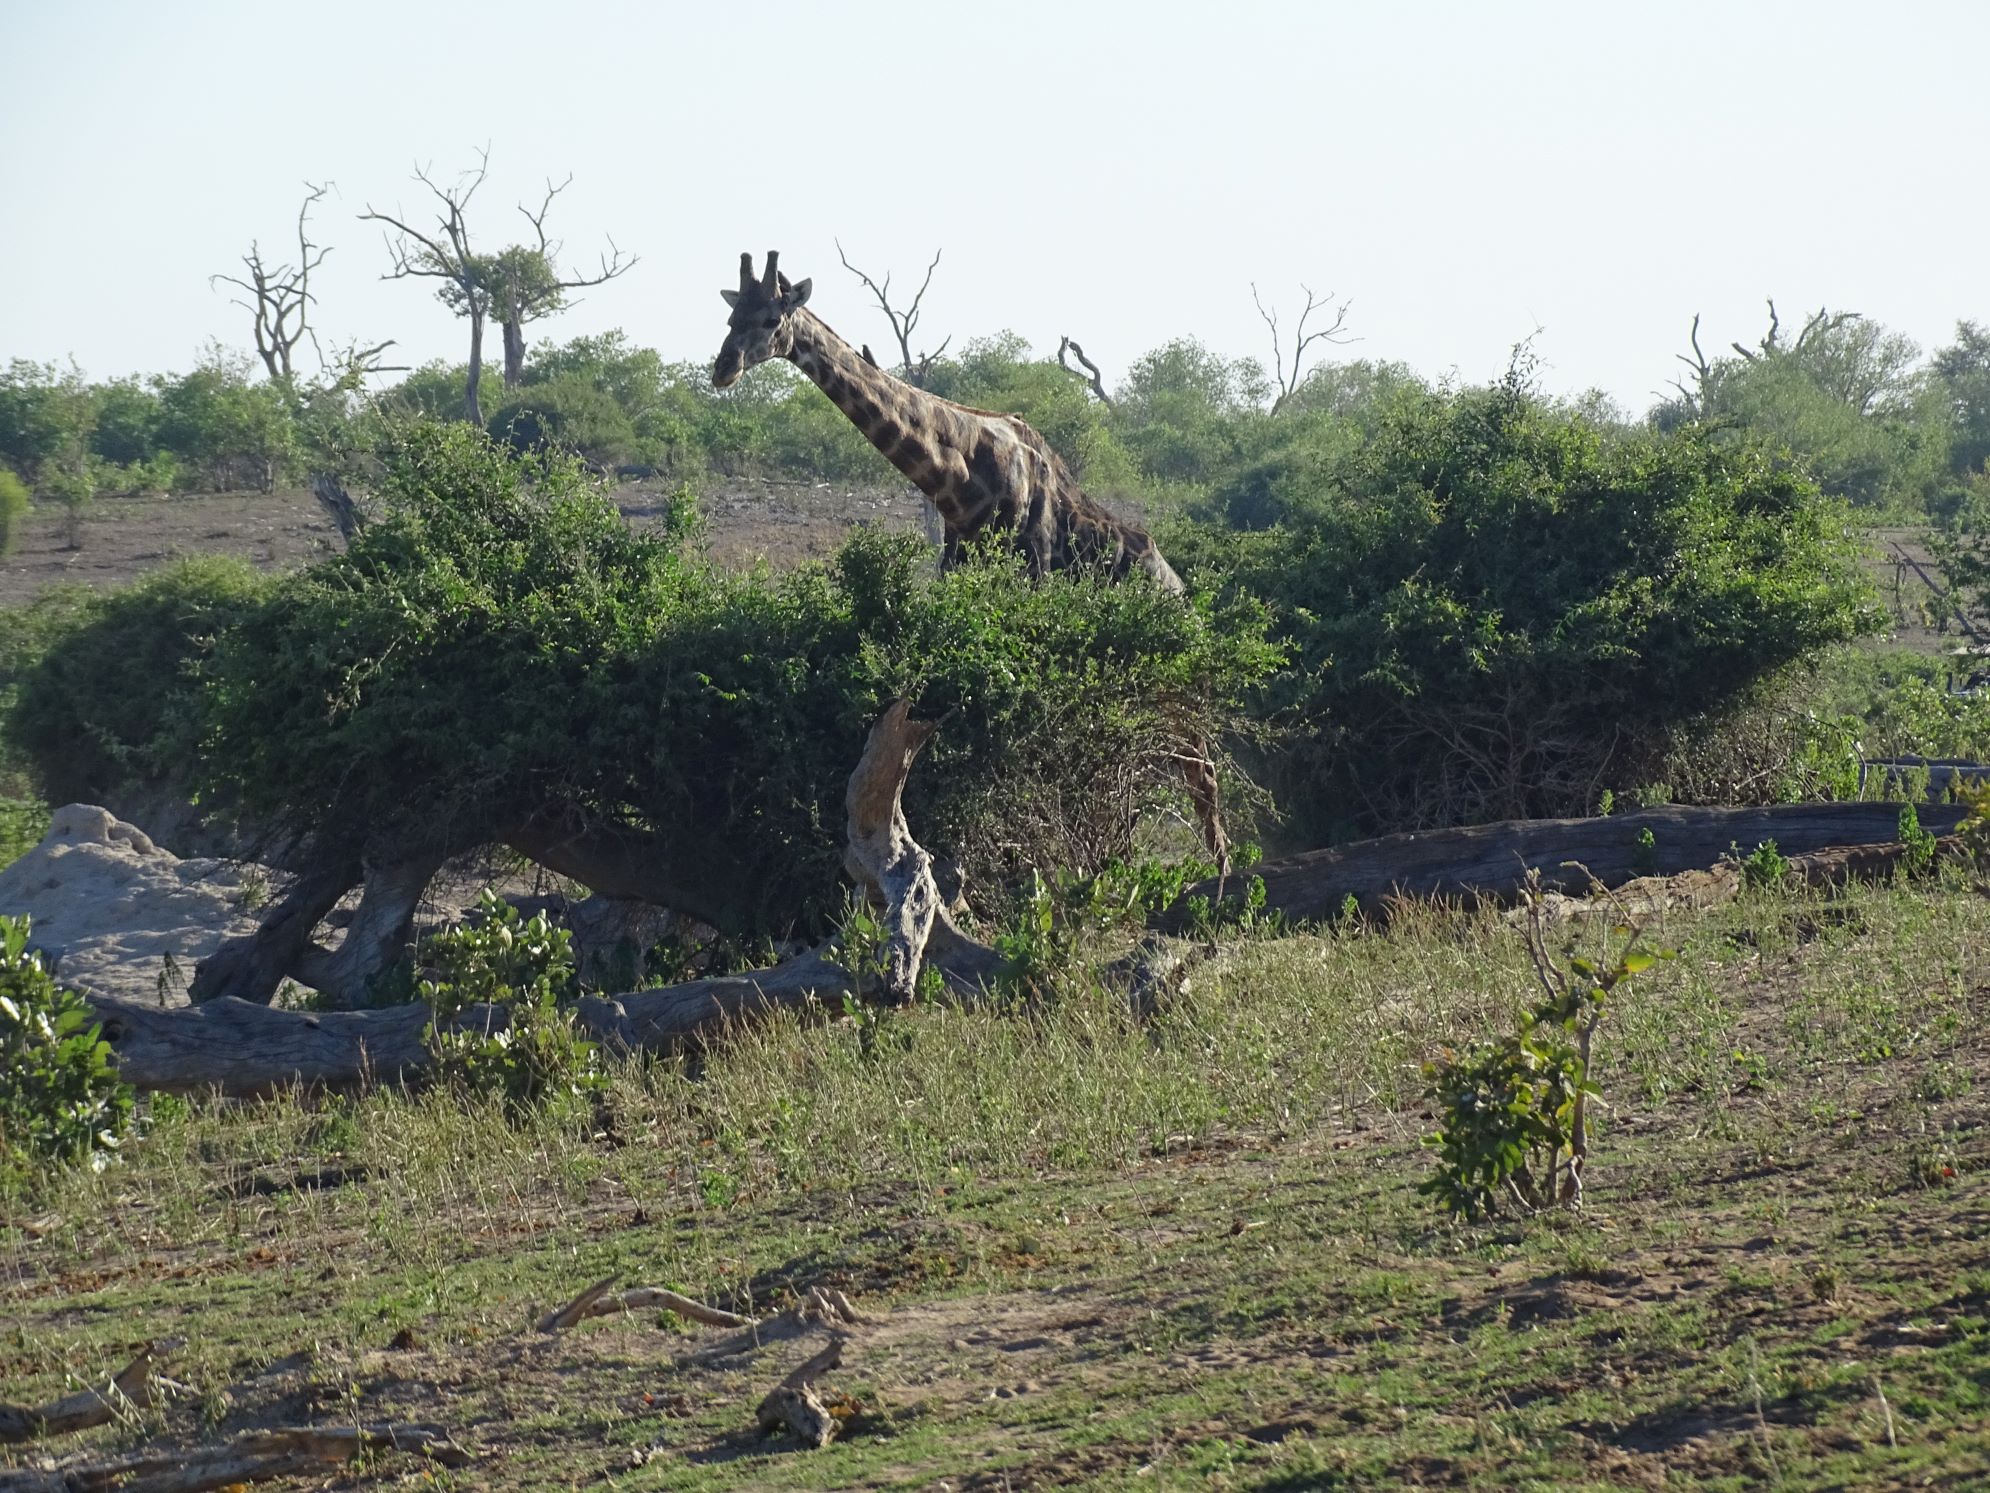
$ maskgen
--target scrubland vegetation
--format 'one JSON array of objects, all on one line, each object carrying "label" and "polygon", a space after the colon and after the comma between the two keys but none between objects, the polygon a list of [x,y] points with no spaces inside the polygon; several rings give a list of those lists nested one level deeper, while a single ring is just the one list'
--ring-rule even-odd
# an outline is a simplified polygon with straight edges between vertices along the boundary
[{"label": "scrubland vegetation", "polygon": [[[1196,928],[1205,966],[1145,1010],[1099,975],[1198,872],[1180,760],[1214,746],[1236,831],[1273,849],[1502,818],[1857,797],[1867,758],[1990,757],[1990,693],[1952,692],[1946,661],[1890,650],[1862,552],[1874,522],[1922,524],[1936,536],[1947,623],[1988,600],[1990,338],[1970,323],[1930,357],[1868,320],[1823,315],[1692,370],[1645,418],[1540,392],[1523,349],[1493,386],[1447,387],[1390,364],[1342,363],[1278,390],[1259,366],[1180,341],[1137,359],[1111,400],[1006,334],[920,365],[926,388],[1031,420],[1099,496],[1143,510],[1191,598],[1069,574],[1034,583],[997,548],[939,574],[920,540],[858,530],[830,563],[736,573],[702,556],[696,490],[716,473],[884,480],[884,462],[819,394],[777,364],[726,391],[618,335],[535,349],[478,426],[461,419],[465,370],[426,367],[374,398],[211,357],[191,375],[108,383],[17,362],[0,382],[0,454],[39,502],[334,477],[363,496],[366,520],[342,551],[287,575],[189,558],[116,592],[52,591],[0,624],[0,866],[34,843],[51,802],[187,803],[240,844],[461,859],[554,812],[646,837],[651,885],[701,933],[639,952],[631,984],[750,966],[777,942],[823,938],[854,968],[883,936],[840,872],[844,784],[880,711],[899,697],[942,727],[909,779],[905,812],[1005,965],[984,1000],[820,1006],[674,1057],[631,1059],[583,1042],[567,1019],[581,982],[557,931],[499,907],[417,948],[368,998],[458,1010],[511,998],[517,1024],[497,1037],[438,1037],[429,1082],[243,1102],[127,1093],[87,1019],[10,930],[0,966],[0,1051],[34,1051],[0,1082],[0,1180],[13,1319],[3,1397],[40,1404],[113,1367],[135,1338],[184,1335],[183,1394],[93,1433],[101,1450],[292,1420],[436,1420],[479,1450],[470,1471],[405,1473],[458,1487],[1044,1486],[1968,1486],[1985,1462],[1984,1106],[1990,927],[1981,808],[1954,846],[1906,856],[1892,884],[1804,888],[1772,847],[1735,846],[1744,888],[1726,907],[1645,915],[1635,951],[1607,914],[1530,939],[1511,914],[1425,907],[1288,929],[1240,886]],[[538,1316],[606,1274],[753,1313],[835,1286],[879,1318],[841,1375],[843,1435],[807,1457],[743,1433],[764,1372],[698,1361],[669,1322],[643,1314],[544,1337]],[[603,479],[634,465],[678,491],[654,532],[624,524]],[[1580,1102],[1581,1189],[1540,1188],[1515,1167],[1567,1151]],[[21,507],[0,469],[0,546]]]}]

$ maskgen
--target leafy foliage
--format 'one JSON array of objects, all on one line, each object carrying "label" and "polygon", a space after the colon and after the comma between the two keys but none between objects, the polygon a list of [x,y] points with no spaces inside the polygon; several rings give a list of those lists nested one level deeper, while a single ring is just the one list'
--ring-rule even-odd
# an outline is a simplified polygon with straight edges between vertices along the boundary
[{"label": "leafy foliage", "polygon": [[1273,485],[1277,526],[1244,535],[1203,522],[1172,533],[1173,555],[1201,585],[1224,584],[1265,597],[1293,657],[1260,706],[1296,729],[1269,770],[1269,785],[1308,838],[1426,824],[1588,811],[1602,780],[1638,781],[1672,723],[1715,707],[1788,662],[1867,630],[1877,622],[1842,513],[1800,474],[1762,453],[1690,430],[1674,435],[1606,433],[1586,415],[1534,397],[1519,366],[1499,386],[1457,394],[1397,390],[1367,444],[1290,463]]},{"label": "leafy foliage", "polygon": [[30,502],[28,489],[16,473],[5,465],[0,465],[0,559],[12,553],[29,510]]},{"label": "leafy foliage", "polygon": [[1790,864],[1772,838],[1759,843],[1755,849],[1739,861],[1744,884],[1750,888],[1763,889],[1779,886],[1789,874]]},{"label": "leafy foliage", "polygon": [[1438,1169],[1418,1190],[1468,1218],[1491,1216],[1514,1204],[1527,1211],[1580,1203],[1588,1148],[1586,1102],[1602,1092],[1591,1076],[1593,1037],[1616,988],[1671,952],[1640,952],[1640,930],[1620,926],[1616,951],[1594,960],[1565,949],[1559,961],[1546,948],[1538,888],[1532,892],[1529,946],[1546,997],[1527,1011],[1516,1031],[1426,1065],[1427,1095],[1439,1108],[1440,1130],[1425,1141],[1438,1152]]},{"label": "leafy foliage", "polygon": [[0,1183],[15,1184],[50,1164],[84,1159],[99,1167],[116,1148],[133,1112],[132,1090],[119,1079],[108,1047],[84,1000],[59,986],[42,965],[39,955],[27,950],[28,919],[0,916]]},{"label": "leafy foliage", "polygon": [[1152,588],[1065,577],[1033,585],[1019,562],[998,553],[930,580],[918,541],[859,532],[832,565],[775,578],[721,574],[679,553],[686,521],[661,537],[633,534],[572,462],[515,456],[466,428],[422,426],[399,437],[384,486],[385,514],[342,555],[280,582],[253,614],[225,633],[201,668],[199,767],[207,799],[262,824],[401,847],[458,847],[495,837],[553,804],[653,832],[661,872],[682,884],[681,907],[730,932],[777,930],[834,916],[844,785],[871,722],[900,693],[949,722],[914,776],[908,807],[930,842],[950,848],[989,891],[1038,864],[1093,869],[1128,853],[1135,822],[1178,794],[1177,753],[1234,723],[1241,693],[1276,664],[1254,605],[1188,606]]},{"label": "leafy foliage", "polygon": [[[582,1036],[561,1003],[578,988],[568,931],[553,927],[542,911],[527,919],[487,888],[480,895],[479,916],[464,925],[430,936],[419,952],[428,975],[418,985],[419,996],[432,1008],[436,1024],[429,1037],[438,1079],[470,1094],[496,1097],[515,1115],[552,1099],[575,1099],[601,1091],[606,1082],[597,1046]],[[447,1025],[473,1006],[504,1007],[502,1020],[493,1012],[483,1025]]]},{"label": "leafy foliage", "polygon": [[8,743],[25,757],[45,796],[55,802],[100,800],[130,786],[177,777],[193,725],[190,696],[201,662],[218,637],[256,608],[269,584],[244,562],[215,556],[171,563],[118,592],[55,592],[7,618],[11,636],[0,647],[0,702]]},{"label": "leafy foliage", "polygon": [[37,801],[0,797],[0,871],[10,865],[38,843],[46,833],[50,822],[50,814],[46,805]]}]

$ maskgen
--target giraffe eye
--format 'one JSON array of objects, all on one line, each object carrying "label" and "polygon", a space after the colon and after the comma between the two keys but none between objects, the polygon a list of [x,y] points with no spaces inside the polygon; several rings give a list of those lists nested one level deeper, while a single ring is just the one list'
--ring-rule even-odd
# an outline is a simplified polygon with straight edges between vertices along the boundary
[{"label": "giraffe eye", "polygon": [[778,315],[769,315],[763,323],[764,328],[770,330],[777,328],[779,324],[779,319]]}]

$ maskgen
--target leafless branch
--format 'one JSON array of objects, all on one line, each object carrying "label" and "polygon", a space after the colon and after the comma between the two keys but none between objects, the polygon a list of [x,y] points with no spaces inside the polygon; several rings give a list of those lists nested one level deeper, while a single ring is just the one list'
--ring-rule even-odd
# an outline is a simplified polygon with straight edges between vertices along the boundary
[{"label": "leafless branch", "polygon": [[402,217],[379,212],[369,205],[360,220],[381,221],[399,233],[400,238],[386,237],[391,267],[385,278],[433,278],[447,281],[462,301],[462,312],[470,322],[471,341],[465,392],[465,417],[471,424],[483,424],[479,396],[484,322],[490,307],[490,290],[479,262],[472,254],[465,210],[488,174],[488,146],[478,150],[479,166],[446,190],[435,182],[426,167],[417,167],[414,174],[443,207],[438,223],[439,238],[415,229]]},{"label": "leafless branch", "polygon": [[541,206],[537,213],[520,203],[519,210],[533,226],[537,239],[536,251],[545,263],[552,277],[551,284],[557,290],[562,291],[596,286],[618,277],[640,261],[637,256],[624,257],[611,236],[608,240],[610,252],[600,256],[598,274],[563,279],[555,266],[563,244],[547,239],[545,220],[557,195],[572,184],[572,174],[556,187],[549,179]]},{"label": "leafless branch", "polygon": [[874,297],[890,324],[901,353],[900,376],[915,386],[923,386],[934,364],[951,342],[950,336],[935,349],[915,357],[911,349],[911,338],[920,318],[923,296],[929,288],[943,250],[936,251],[918,291],[903,312],[895,308],[889,298],[891,275],[887,272],[881,285],[849,260],[838,239],[836,245],[843,267],[858,278]]},{"label": "leafless branch", "polygon": [[1694,314],[1689,338],[1693,356],[1689,358],[1681,353],[1674,357],[1694,372],[1695,386],[1691,390],[1680,380],[1676,378],[1670,381],[1693,416],[1698,419],[1706,414],[1713,369],[1698,341],[1701,318],[1700,312]]},{"label": "leafless branch", "polygon": [[[386,278],[438,278],[453,281],[467,299],[481,306],[482,289],[474,269],[465,210],[488,174],[488,146],[478,150],[479,166],[456,185],[446,189],[436,184],[426,167],[417,167],[413,174],[443,206],[439,221],[440,239],[415,229],[403,218],[375,210],[369,205],[360,220],[384,222],[401,235],[400,240],[386,240],[393,266]],[[421,256],[410,251],[409,240],[420,247]]]},{"label": "leafless branch", "polygon": [[327,194],[332,184],[316,185],[306,182],[307,193],[297,218],[298,257],[296,263],[267,264],[256,241],[243,259],[248,278],[219,274],[210,277],[210,285],[227,284],[242,290],[251,299],[231,298],[231,302],[252,313],[255,347],[271,379],[288,378],[294,373],[293,350],[309,333],[309,308],[315,299],[309,288],[310,273],[322,263],[331,250],[310,241],[308,225],[311,208]]},{"label": "leafless branch", "polygon": [[[1332,292],[1320,298],[1302,284],[1307,300],[1295,327],[1288,364],[1276,309],[1265,307],[1254,282],[1251,287],[1254,303],[1269,329],[1274,348],[1273,371],[1279,392],[1270,411],[1275,416],[1298,389],[1306,374],[1304,359],[1307,348],[1315,342],[1338,344],[1356,340],[1342,334],[1349,305],[1345,300],[1337,306],[1332,305]],[[1329,325],[1307,332],[1307,322],[1314,312],[1332,310],[1334,318]]]},{"label": "leafless branch", "polygon": [[[1066,334],[1060,337],[1060,344],[1057,356],[1059,365],[1074,376],[1086,381],[1100,402],[1109,410],[1115,407],[1105,388],[1099,368],[1085,353],[1081,346]],[[1066,360],[1066,349],[1077,359],[1083,370],[1071,367]]]}]

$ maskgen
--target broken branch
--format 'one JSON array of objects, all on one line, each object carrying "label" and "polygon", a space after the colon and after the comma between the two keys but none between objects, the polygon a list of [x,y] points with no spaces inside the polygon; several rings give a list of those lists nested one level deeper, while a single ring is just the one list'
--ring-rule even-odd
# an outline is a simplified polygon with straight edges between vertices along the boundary
[{"label": "broken branch", "polygon": [[86,1389],[40,1408],[0,1405],[0,1443],[16,1443],[49,1436],[68,1434],[108,1423],[126,1408],[144,1409],[152,1403],[152,1371],[156,1364],[184,1346],[184,1339],[170,1338],[146,1342],[133,1359],[101,1389]]}]

